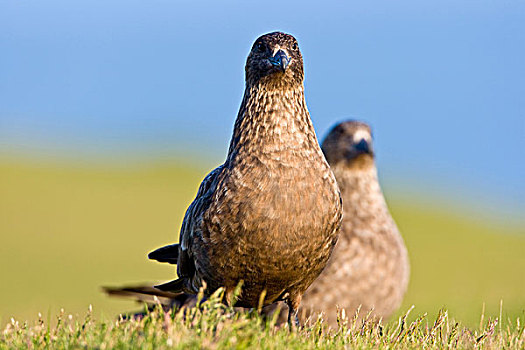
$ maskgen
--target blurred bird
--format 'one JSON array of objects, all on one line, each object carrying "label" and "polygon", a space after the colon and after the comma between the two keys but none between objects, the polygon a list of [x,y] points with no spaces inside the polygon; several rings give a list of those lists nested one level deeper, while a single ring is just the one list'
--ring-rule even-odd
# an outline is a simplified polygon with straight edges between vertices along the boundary
[{"label": "blurred bird", "polygon": [[195,199],[186,212],[181,229],[179,243],[161,248],[149,254],[149,258],[162,262],[177,264],[178,279],[155,287],[162,291],[195,294],[205,283],[207,296],[220,287],[225,287],[226,302],[232,302],[232,292],[242,280],[242,291],[235,306],[246,307],[257,307],[263,294],[262,307],[282,300],[289,306],[288,321],[298,322],[297,312],[304,292],[325,267],[335,245],[342,217],[341,199],[335,178],[319,146],[305,102],[303,82],[303,60],[296,40],[293,36],[279,32],[273,32],[259,37],[255,42],[247,59],[245,92],[235,124],[226,162],[211,172],[202,182]]},{"label": "blurred bird", "polygon": [[322,149],[336,177],[343,200],[343,221],[338,242],[326,268],[306,292],[303,299],[303,308],[308,311],[324,312],[325,318],[332,326],[336,325],[336,307],[343,309],[348,313],[354,313],[360,306],[360,315],[365,315],[372,309],[375,316],[385,318],[391,315],[400,305],[406,290],[409,278],[409,264],[406,247],[396,225],[390,214],[379,184],[374,159],[371,130],[367,124],[356,121],[347,121],[336,125],[328,134],[322,144]]}]

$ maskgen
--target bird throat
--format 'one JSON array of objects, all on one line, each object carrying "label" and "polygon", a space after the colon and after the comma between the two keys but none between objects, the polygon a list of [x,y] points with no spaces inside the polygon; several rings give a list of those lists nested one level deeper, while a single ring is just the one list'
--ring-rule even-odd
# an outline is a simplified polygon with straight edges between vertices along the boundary
[{"label": "bird throat", "polygon": [[305,149],[305,143],[312,143],[312,138],[316,143],[315,134],[305,102],[303,86],[280,86],[276,89],[274,84],[257,84],[253,86],[247,86],[235,125],[230,147],[230,156],[234,156],[240,153],[275,153]]}]

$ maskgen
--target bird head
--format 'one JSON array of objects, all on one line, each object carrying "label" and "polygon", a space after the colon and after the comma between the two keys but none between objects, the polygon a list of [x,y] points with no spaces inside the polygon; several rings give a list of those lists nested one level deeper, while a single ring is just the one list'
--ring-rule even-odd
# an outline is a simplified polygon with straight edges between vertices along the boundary
[{"label": "bird head", "polygon": [[259,82],[265,82],[279,85],[284,84],[302,84],[304,76],[302,56],[296,39],[291,35],[280,32],[275,32],[263,35],[257,39],[253,45],[247,60],[246,67],[246,79],[248,84],[255,84]]},{"label": "bird head", "polygon": [[322,148],[326,158],[331,165],[341,162],[354,166],[364,167],[373,165],[374,155],[372,141],[372,135],[370,126],[362,122],[350,120],[340,123],[333,127],[324,140],[322,144]]}]

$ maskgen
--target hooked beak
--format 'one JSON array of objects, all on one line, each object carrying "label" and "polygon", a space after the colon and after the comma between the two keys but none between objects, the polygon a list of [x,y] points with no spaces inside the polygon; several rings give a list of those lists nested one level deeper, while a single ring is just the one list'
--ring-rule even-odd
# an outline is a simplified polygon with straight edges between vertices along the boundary
[{"label": "hooked beak", "polygon": [[354,145],[354,148],[358,154],[372,154],[372,150],[369,144],[365,139],[361,139],[358,143]]},{"label": "hooked beak", "polygon": [[273,57],[269,58],[270,63],[275,66],[279,67],[282,72],[284,72],[288,66],[291,60],[286,54],[283,50],[279,49],[275,54]]}]

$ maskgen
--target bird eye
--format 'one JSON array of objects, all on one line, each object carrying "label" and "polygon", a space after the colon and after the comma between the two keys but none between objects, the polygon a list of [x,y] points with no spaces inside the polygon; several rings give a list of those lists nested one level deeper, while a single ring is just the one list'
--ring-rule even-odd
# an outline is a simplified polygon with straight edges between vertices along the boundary
[{"label": "bird eye", "polygon": [[297,43],[293,43],[292,48],[293,50],[297,50],[298,48],[298,47]]},{"label": "bird eye", "polygon": [[259,51],[264,51],[265,47],[265,44],[262,42],[260,42],[256,44],[255,49]]}]

